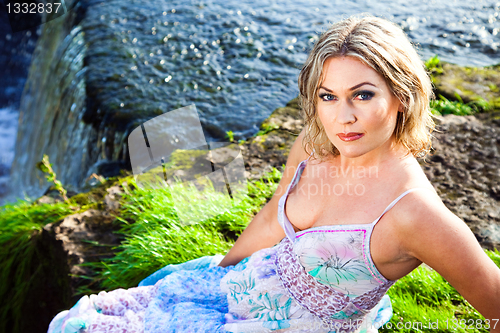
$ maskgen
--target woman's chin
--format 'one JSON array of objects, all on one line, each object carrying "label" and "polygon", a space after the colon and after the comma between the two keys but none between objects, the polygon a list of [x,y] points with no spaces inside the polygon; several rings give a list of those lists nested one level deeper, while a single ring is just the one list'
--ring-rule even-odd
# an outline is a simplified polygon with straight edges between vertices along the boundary
[{"label": "woman's chin", "polygon": [[339,148],[339,152],[342,157],[347,158],[356,158],[362,156],[366,153],[366,151],[358,149],[344,149],[340,150]]}]

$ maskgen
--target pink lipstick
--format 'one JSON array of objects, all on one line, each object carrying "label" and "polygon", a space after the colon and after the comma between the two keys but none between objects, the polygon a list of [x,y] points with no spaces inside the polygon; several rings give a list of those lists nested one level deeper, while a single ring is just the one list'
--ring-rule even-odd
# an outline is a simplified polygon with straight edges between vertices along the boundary
[{"label": "pink lipstick", "polygon": [[357,140],[364,136],[364,134],[362,133],[348,132],[350,133],[338,133],[337,136],[343,141],[348,142]]}]

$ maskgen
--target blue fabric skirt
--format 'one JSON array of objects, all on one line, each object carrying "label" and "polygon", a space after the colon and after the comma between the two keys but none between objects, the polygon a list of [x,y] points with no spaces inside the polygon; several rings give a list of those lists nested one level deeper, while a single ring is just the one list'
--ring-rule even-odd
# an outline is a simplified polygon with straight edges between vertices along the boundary
[{"label": "blue fabric skirt", "polygon": [[[279,279],[275,275],[272,257],[274,249],[264,249],[245,259],[236,265],[224,268],[217,265],[224,256],[203,257],[182,264],[166,266],[143,280],[138,287],[127,289],[120,289],[82,297],[74,307],[57,315],[50,324],[48,333],[116,333],[217,332],[272,332],[276,330],[290,332],[334,332],[317,324],[322,322],[295,306],[284,292],[276,292]],[[388,321],[392,315],[390,300],[386,294],[382,300],[369,314],[367,320],[369,324],[356,332],[376,332],[376,328]]]}]

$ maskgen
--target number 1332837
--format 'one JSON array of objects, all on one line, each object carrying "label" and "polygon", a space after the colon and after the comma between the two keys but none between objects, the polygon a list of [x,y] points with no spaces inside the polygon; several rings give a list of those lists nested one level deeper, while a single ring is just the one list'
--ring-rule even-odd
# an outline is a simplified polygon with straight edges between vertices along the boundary
[{"label": "number 1332837", "polygon": [[446,329],[455,329],[459,328],[467,330],[469,329],[473,330],[482,329],[488,329],[492,328],[495,329],[500,319],[491,319],[493,320],[485,319],[476,319],[478,320],[470,319],[458,319],[454,318],[452,319],[448,319],[444,321],[445,325],[446,325]]},{"label": "number 1332837", "polygon": [[55,13],[59,13],[59,11],[63,10],[61,7],[62,3],[35,3],[8,3],[6,6],[8,14],[14,13],[15,14],[23,13],[24,14],[41,14],[45,13],[49,14],[53,12]]}]

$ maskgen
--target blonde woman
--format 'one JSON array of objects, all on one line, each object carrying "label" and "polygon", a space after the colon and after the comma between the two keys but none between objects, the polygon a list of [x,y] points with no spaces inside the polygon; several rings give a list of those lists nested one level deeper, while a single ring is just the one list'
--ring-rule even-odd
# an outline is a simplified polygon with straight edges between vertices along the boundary
[{"label": "blonde woman", "polygon": [[391,317],[390,299],[384,295],[393,283],[423,263],[432,267],[456,288],[474,307],[493,323],[500,318],[500,271],[486,255],[467,226],[444,206],[416,160],[430,150],[430,133],[434,126],[428,105],[432,92],[430,80],[420,59],[401,29],[387,20],[367,16],[350,18],[335,24],[322,35],[312,50],[299,76],[300,95],[306,124],[290,151],[286,167],[275,195],[255,217],[218,266],[209,265],[193,270],[177,270],[203,263],[195,261],[176,268],[168,267],[140,287],[85,297],[68,313],[62,313],[52,321],[50,332],[76,332],[83,327],[89,332],[272,332],[373,332]]}]

